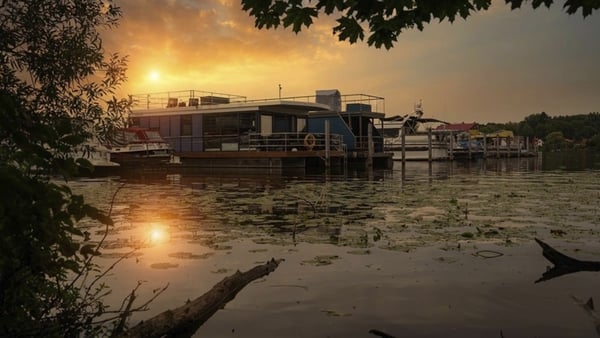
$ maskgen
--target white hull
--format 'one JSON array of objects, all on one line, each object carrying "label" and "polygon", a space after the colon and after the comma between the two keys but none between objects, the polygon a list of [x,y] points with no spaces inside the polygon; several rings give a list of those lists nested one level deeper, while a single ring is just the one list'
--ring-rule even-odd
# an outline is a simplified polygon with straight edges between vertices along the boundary
[{"label": "white hull", "polygon": [[[426,134],[418,134],[414,135],[406,135],[404,143],[404,160],[429,160],[429,136]],[[393,152],[393,160],[402,160],[402,150],[403,150],[401,137],[396,137],[392,138],[384,138],[384,148],[386,152]],[[431,160],[444,160],[449,158],[448,151],[448,143],[444,141],[432,140],[431,143]]]},{"label": "white hull", "polygon": [[[405,149],[404,155],[404,159],[408,161],[425,161],[429,160],[429,150],[419,150]],[[431,156],[431,160],[446,160],[449,158],[447,149],[432,149]],[[397,150],[395,151],[391,151],[393,154],[392,159],[396,161],[402,161],[402,150]]]}]

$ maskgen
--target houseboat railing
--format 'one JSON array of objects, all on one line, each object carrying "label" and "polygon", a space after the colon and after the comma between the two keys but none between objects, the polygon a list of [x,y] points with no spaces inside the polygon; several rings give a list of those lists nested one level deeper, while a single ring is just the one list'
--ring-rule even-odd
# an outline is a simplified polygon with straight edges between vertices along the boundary
[{"label": "houseboat railing", "polygon": [[[288,152],[297,151],[322,151],[326,149],[326,135],[321,133],[304,133],[289,132],[285,133],[272,133],[267,135],[259,133],[249,133],[241,135],[216,135],[165,137],[165,139],[176,152],[200,152],[223,151],[284,151]],[[329,134],[330,151],[344,151],[343,136],[338,134]]]},{"label": "houseboat railing", "polygon": [[[194,89],[190,90],[136,94],[129,95],[129,99],[135,109],[148,109],[173,108],[195,106],[209,106],[219,104],[250,103],[285,101],[312,103],[319,103],[318,96],[314,95],[296,96],[254,99],[249,100],[246,96],[209,91],[197,90]],[[385,98],[367,94],[344,94],[339,97],[341,105],[340,109],[343,111],[347,104],[357,103],[369,105],[372,112],[385,112]]]}]

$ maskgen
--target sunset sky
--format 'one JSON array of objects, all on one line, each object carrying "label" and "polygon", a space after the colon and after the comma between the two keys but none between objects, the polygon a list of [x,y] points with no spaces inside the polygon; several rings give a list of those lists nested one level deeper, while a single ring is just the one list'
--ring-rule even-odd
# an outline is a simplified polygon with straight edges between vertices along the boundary
[{"label": "sunset sky", "polygon": [[106,52],[118,52],[129,57],[128,81],[121,89],[120,95],[194,89],[241,95],[254,99],[278,97],[280,83],[283,97],[313,95],[317,89],[338,89],[343,94],[369,94],[384,97],[386,115],[405,114],[411,112],[415,103],[422,99],[426,116],[454,122],[497,122],[520,121],[526,116],[544,111],[551,116],[600,112],[600,12],[583,20],[580,12],[569,16],[562,10],[560,1],[550,9],[542,8],[532,10],[528,2],[523,9],[513,11],[502,1],[497,1],[489,11],[478,13],[465,20],[428,24],[422,32],[417,30],[402,32],[395,47],[389,51],[367,46],[364,41],[354,45],[339,41],[332,33],[335,17],[321,16],[313,26],[297,35],[289,30],[259,30],[254,27],[254,19],[241,10],[241,2],[236,0],[139,0],[117,2],[124,12],[119,27],[103,34]]}]

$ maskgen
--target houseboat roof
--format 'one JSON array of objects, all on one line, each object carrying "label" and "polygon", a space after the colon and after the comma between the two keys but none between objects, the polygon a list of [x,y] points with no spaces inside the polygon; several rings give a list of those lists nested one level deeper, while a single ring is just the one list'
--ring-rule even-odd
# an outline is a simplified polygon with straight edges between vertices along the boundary
[{"label": "houseboat roof", "polygon": [[337,115],[346,116],[357,116],[370,118],[381,119],[385,117],[385,113],[376,112],[356,111],[347,111],[339,112],[327,110],[328,111],[311,111],[308,116],[315,117],[322,117],[339,116]]},{"label": "houseboat roof", "polygon": [[328,111],[332,114],[337,114],[342,110],[342,106],[347,109],[341,113],[367,117],[382,118],[385,113],[378,112],[384,105],[382,97],[363,94],[340,95],[339,90],[318,90],[314,96],[303,96],[265,99],[249,100],[244,96],[195,90],[129,95],[133,107],[130,117],[176,115],[198,113],[207,114],[211,113],[244,112],[260,111],[304,116],[308,116],[308,113],[315,114]]},{"label": "houseboat roof", "polygon": [[314,103],[305,103],[290,101],[285,101],[254,102],[228,103],[208,105],[189,106],[181,107],[158,108],[150,109],[134,109],[131,113],[131,117],[159,115],[179,115],[189,113],[215,113],[238,112],[264,111],[282,113],[296,115],[307,115],[309,111],[324,110],[330,109],[326,105]]}]

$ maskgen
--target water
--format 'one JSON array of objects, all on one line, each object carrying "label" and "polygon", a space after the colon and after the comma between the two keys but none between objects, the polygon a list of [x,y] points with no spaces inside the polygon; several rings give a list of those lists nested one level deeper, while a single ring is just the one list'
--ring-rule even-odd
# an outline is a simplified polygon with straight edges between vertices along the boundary
[{"label": "water", "polygon": [[[116,305],[141,280],[140,300],[151,297],[153,291],[168,284],[167,290],[150,304],[150,310],[133,315],[132,324],[202,295],[220,280],[238,270],[245,271],[272,258],[285,259],[273,273],[249,285],[196,332],[197,337],[376,337],[368,332],[374,329],[399,337],[597,337],[592,318],[571,297],[600,299],[600,273],[578,272],[540,283],[534,283],[550,265],[533,239],[538,237],[562,252],[578,259],[600,261],[600,176],[594,159],[574,168],[552,157],[470,162],[407,163],[403,171],[400,163],[391,171],[306,176],[156,175],[152,177],[83,179],[71,185],[99,207],[109,211],[113,194],[112,212],[116,225],[109,231],[99,263],[107,267],[132,248],[138,248],[134,255],[115,266],[107,280],[115,292],[106,299]],[[93,227],[96,236],[101,236],[104,229]]]}]

